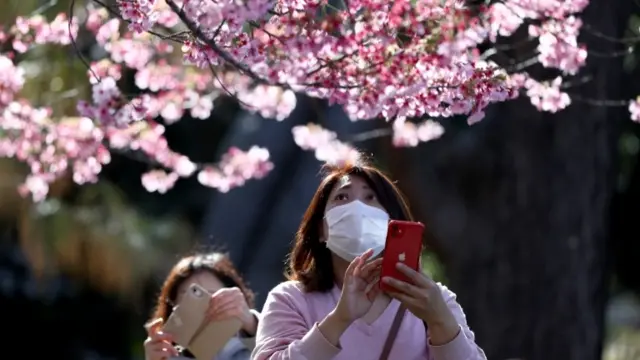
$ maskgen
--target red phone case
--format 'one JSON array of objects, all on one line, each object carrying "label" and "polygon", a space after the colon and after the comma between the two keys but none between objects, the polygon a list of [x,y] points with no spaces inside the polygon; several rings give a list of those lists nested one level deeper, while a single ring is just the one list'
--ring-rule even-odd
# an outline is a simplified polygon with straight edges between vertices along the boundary
[{"label": "red phone case", "polygon": [[[392,277],[407,282],[411,281],[395,267],[398,262],[402,262],[414,270],[418,270],[422,247],[422,239],[424,231],[424,225],[418,222],[402,221],[393,220],[389,222],[385,248],[382,261],[381,278],[386,277]],[[395,289],[384,283],[380,282],[380,286],[383,291],[392,291]]]}]

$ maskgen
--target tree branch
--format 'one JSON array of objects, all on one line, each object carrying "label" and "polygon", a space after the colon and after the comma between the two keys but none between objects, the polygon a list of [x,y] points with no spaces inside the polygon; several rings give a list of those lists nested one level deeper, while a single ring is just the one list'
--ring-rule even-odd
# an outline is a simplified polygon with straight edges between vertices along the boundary
[{"label": "tree branch", "polygon": [[99,76],[95,73],[88,62],[84,57],[78,48],[77,43],[72,31],[75,4],[75,0],[71,0],[70,3],[68,13],[68,28],[70,41],[78,57],[81,61],[87,68],[96,81],[100,82],[101,80]]},{"label": "tree branch", "polygon": [[178,7],[174,0],[165,0],[166,4],[170,7],[173,12],[176,13],[181,20],[185,25],[194,35],[197,38],[203,42],[213,50],[222,59],[255,81],[262,84],[275,85],[288,89],[290,89],[289,84],[284,84],[271,82],[261,77],[255,73],[244,64],[239,62],[233,58],[230,54],[223,50],[215,43],[214,39],[211,39],[203,33],[199,26],[198,26],[186,16],[184,9]]}]

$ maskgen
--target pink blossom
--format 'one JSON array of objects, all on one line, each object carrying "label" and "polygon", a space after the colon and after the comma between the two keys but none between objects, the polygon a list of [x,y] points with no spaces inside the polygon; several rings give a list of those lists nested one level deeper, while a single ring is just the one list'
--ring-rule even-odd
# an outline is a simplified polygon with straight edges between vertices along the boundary
[{"label": "pink blossom", "polygon": [[22,69],[15,66],[11,59],[0,54],[0,109],[13,101],[16,94],[18,92],[22,89],[25,81],[24,76],[24,72]]},{"label": "pink blossom", "polygon": [[562,83],[562,78],[559,77],[550,82],[541,83],[529,78],[525,83],[525,88],[527,88],[527,94],[531,99],[532,104],[539,110],[552,112],[556,112],[565,108],[571,104],[571,100],[568,94],[559,90]]},{"label": "pink blossom", "polygon": [[153,170],[142,175],[141,181],[146,190],[150,192],[157,192],[163,194],[165,193],[174,186],[179,177],[176,173],[168,173],[162,170]]},{"label": "pink blossom", "polygon": [[317,159],[324,162],[336,165],[355,162],[359,159],[359,154],[357,150],[348,144],[337,140],[337,134],[327,130],[315,124],[310,124],[303,126],[295,126],[292,130],[296,144],[306,150],[313,150]]},{"label": "pink blossom", "polygon": [[129,21],[129,27],[131,30],[139,33],[151,29],[155,22],[157,14],[154,11],[155,0],[118,0],[116,1],[123,19]]},{"label": "pink blossom", "polygon": [[573,16],[560,20],[551,20],[544,22],[542,26],[529,26],[529,32],[530,36],[539,38],[539,44],[538,48],[540,61],[543,66],[560,69],[569,74],[576,74],[579,69],[585,64],[587,56],[587,50],[578,44],[577,37],[582,24],[581,20]]},{"label": "pink blossom", "polygon": [[106,8],[102,8],[88,7],[87,11],[88,13],[87,19],[84,25],[90,31],[94,33],[98,31],[100,27],[109,17],[109,13]]},{"label": "pink blossom", "polygon": [[208,166],[202,169],[198,175],[198,180],[201,184],[215,188],[222,192],[228,192],[231,188],[241,186],[248,180],[252,178],[262,178],[273,169],[273,165],[269,160],[269,153],[265,148],[253,147],[246,152],[236,148],[232,148],[225,154],[217,167],[212,166]]},{"label": "pink blossom", "polygon": [[394,122],[393,129],[393,145],[401,147],[415,147],[421,142],[425,142],[437,139],[444,134],[444,128],[438,123],[430,119],[418,124],[407,122],[405,118],[399,118]]},{"label": "pink blossom", "polygon": [[54,44],[61,45],[70,45],[72,37],[76,38],[79,27],[76,18],[69,20],[65,13],[59,13],[52,22],[47,22],[45,18],[40,15],[36,15],[30,18],[18,17],[14,26],[11,28],[10,32],[14,37],[12,45],[15,51],[23,53],[27,51],[34,45]]},{"label": "pink blossom", "polygon": [[[327,14],[325,0],[115,0],[121,19],[95,4],[88,5],[85,19],[69,18],[63,13],[48,18],[42,15],[16,17],[0,34],[0,155],[15,158],[27,164],[30,173],[19,191],[37,201],[44,199],[50,183],[68,173],[79,184],[97,181],[103,166],[109,163],[112,150],[138,153],[157,168],[140,179],[148,191],[167,192],[178,179],[196,175],[201,184],[225,191],[266,176],[273,167],[267,149],[253,146],[246,151],[231,147],[218,163],[199,164],[170,148],[162,124],[172,124],[189,114],[196,119],[209,119],[219,96],[234,96],[243,109],[280,122],[287,118],[296,106],[297,94],[315,97],[341,106],[352,120],[382,118],[392,123],[387,130],[396,146],[413,146],[442,137],[444,130],[436,121],[424,119],[465,116],[470,125],[482,120],[488,107],[526,94],[540,111],[558,112],[571,104],[571,98],[563,88],[563,77],[548,81],[530,77],[525,66],[513,75],[491,60],[491,45],[501,37],[511,36],[525,23],[536,46],[536,60],[544,67],[560,70],[563,75],[576,75],[585,65],[589,51],[578,40],[582,26],[580,15],[589,0],[506,0],[482,6],[471,12],[458,0],[353,0]],[[25,78],[20,56],[43,44],[68,47],[81,29],[86,29],[102,50],[86,72],[92,96],[77,101],[77,114],[54,114],[50,109],[36,106],[21,94]],[[336,164],[355,162],[359,155],[352,145],[338,139],[338,134],[313,124],[292,128],[293,139],[302,148],[314,152],[317,159]],[[137,91],[119,89],[124,74],[133,74]],[[640,106],[637,99],[628,103],[632,119],[640,122]]]},{"label": "pink blossom", "polygon": [[629,102],[629,110],[631,114],[631,119],[636,122],[640,122],[640,98],[638,98]]},{"label": "pink blossom", "polygon": [[18,189],[21,195],[26,196],[31,195],[34,202],[39,202],[45,199],[48,193],[49,189],[49,185],[47,181],[41,177],[30,175],[25,181]]}]

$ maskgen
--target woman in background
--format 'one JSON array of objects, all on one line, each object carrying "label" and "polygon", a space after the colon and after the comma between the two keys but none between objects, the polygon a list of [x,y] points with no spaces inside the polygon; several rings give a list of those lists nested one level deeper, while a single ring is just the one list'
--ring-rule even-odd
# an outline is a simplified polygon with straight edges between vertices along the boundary
[{"label": "woman in background", "polygon": [[269,294],[263,309],[252,360],[486,360],[484,353],[475,343],[473,333],[467,325],[463,311],[452,292],[426,275],[399,263],[395,266],[410,279],[411,283],[385,277],[381,279],[395,290],[384,294],[378,286],[381,266],[381,255],[384,249],[389,219],[411,221],[412,217],[407,204],[393,182],[377,169],[361,162],[341,167],[331,168],[314,195],[297,232],[289,263],[289,280],[275,287]]},{"label": "woman in background", "polygon": [[162,324],[166,323],[174,307],[179,303],[191,285],[196,283],[212,294],[208,311],[206,315],[208,321],[219,321],[237,318],[242,324],[242,329],[236,337],[231,338],[216,356],[214,360],[248,360],[254,345],[254,339],[258,323],[259,313],[252,310],[254,298],[253,294],[247,286],[227,256],[220,252],[198,254],[181,259],[173,268],[163,284],[152,319],[148,328],[149,336],[144,342],[145,360],[167,360],[171,358],[195,358],[188,350],[179,350],[174,344],[170,335],[162,332]]}]

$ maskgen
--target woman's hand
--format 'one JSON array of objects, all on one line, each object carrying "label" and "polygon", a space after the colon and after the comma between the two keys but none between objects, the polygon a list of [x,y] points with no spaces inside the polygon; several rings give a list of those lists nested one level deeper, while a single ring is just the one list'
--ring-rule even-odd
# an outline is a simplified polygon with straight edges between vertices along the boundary
[{"label": "woman's hand", "polygon": [[148,337],[144,342],[144,346],[145,360],[166,360],[171,357],[178,356],[178,352],[172,344],[172,340],[171,335],[161,332],[162,321],[155,321],[152,325],[148,327]]},{"label": "woman's hand", "polygon": [[368,262],[373,253],[373,250],[369,250],[352,261],[345,272],[340,299],[333,313],[341,320],[349,324],[365,315],[371,307],[375,298],[380,292],[378,284],[382,259],[378,259]]},{"label": "woman's hand", "polygon": [[414,270],[402,263],[396,263],[397,269],[408,277],[412,283],[408,283],[391,277],[385,277],[381,280],[398,291],[389,292],[388,294],[399,301],[411,312],[417,317],[424,321],[429,327],[431,341],[433,345],[441,345],[447,343],[455,338],[460,330],[458,323],[445,301],[439,287],[431,278],[424,274]]},{"label": "woman's hand", "polygon": [[255,335],[257,328],[257,320],[249,308],[244,295],[237,286],[230,288],[223,288],[219,290],[212,295],[207,313],[207,318],[211,321],[220,321],[235,318],[241,321],[242,325],[242,330],[249,335]]}]

